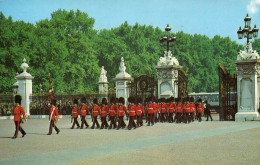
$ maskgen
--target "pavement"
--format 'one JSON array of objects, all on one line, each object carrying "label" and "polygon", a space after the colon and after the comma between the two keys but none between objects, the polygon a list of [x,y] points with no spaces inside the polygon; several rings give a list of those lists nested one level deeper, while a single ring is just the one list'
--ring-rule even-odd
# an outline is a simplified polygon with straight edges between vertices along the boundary
[{"label": "pavement", "polygon": [[[23,125],[24,130],[28,133],[22,139],[20,131],[17,139],[11,139],[15,129],[13,120],[0,120],[0,165],[39,165],[43,164],[54,165],[93,165],[120,164],[127,165],[156,165],[160,164],[167,165],[192,165],[196,164],[227,165],[240,165],[238,164],[256,165],[260,164],[260,121],[237,122],[231,121],[218,121],[218,114],[213,114],[213,121],[205,121],[204,117],[202,122],[194,122],[189,124],[163,123],[157,123],[153,126],[145,126],[131,130],[123,129],[119,130],[97,129],[70,129],[71,125],[69,118],[62,118],[57,124],[61,131],[58,135],[54,130],[53,135],[47,136],[49,124],[48,119],[28,119]],[[87,122],[91,125],[91,120],[87,118]]]}]

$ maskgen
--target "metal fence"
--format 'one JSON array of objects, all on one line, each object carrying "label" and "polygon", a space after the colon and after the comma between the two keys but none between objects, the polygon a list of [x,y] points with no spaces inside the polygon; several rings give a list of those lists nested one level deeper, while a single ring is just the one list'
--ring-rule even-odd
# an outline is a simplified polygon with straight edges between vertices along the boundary
[{"label": "metal fence", "polygon": [[[82,97],[86,97],[87,101],[87,105],[91,107],[94,98],[98,98],[99,102],[101,102],[101,99],[105,97],[109,100],[110,97],[114,97],[117,95],[114,93],[110,93],[107,95],[103,94],[91,93],[79,93],[81,94],[75,93],[72,93],[68,94],[56,94],[55,97],[57,103],[56,107],[57,105],[59,112],[60,115],[70,115],[73,107],[74,106],[73,101],[74,99],[78,99],[79,102]],[[35,94],[31,96],[30,97],[30,114],[33,115],[48,115],[49,113],[49,106],[48,95],[46,94]],[[14,95],[12,94],[7,94],[3,95],[0,95],[0,116],[7,116],[12,115],[14,106]]]}]

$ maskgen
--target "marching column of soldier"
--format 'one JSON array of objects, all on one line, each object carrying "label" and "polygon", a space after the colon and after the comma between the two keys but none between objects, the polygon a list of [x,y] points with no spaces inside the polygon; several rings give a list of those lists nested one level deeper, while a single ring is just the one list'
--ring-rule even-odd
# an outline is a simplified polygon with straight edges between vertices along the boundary
[{"label": "marching column of soldier", "polygon": [[[77,99],[74,100],[74,106],[71,111],[71,122],[73,122],[71,129],[73,129],[76,124],[78,129],[79,128],[83,129],[84,124],[86,128],[90,127],[85,118],[87,114],[91,114],[92,124],[91,129],[97,128],[104,129],[123,129],[127,127],[130,131],[133,127],[135,129],[139,127],[143,126],[143,119],[145,119],[148,126],[153,126],[156,122],[183,123],[187,124],[196,121],[197,119],[200,123],[203,120],[201,119],[204,108],[207,115],[207,120],[208,122],[208,117],[212,118],[210,114],[209,106],[205,100],[204,106],[201,99],[198,99],[195,104],[193,97],[181,98],[183,99],[171,97],[167,99],[163,98],[157,100],[151,97],[146,99],[144,104],[142,104],[142,99],[140,98],[129,97],[128,100],[129,104],[127,108],[124,104],[125,102],[124,98],[120,97],[119,99],[111,97],[108,104],[107,98],[102,98],[101,104],[98,103],[98,99],[96,97],[93,101],[93,106],[89,107],[86,104],[86,98],[84,97],[80,99],[80,107],[78,107],[79,104]],[[15,106],[14,110],[15,133],[13,138],[17,138],[19,130],[22,134],[23,138],[26,134],[26,133],[21,126],[22,121],[21,116],[22,115],[26,118],[23,108],[20,104],[21,104],[21,96],[17,95],[15,98],[16,108]],[[56,125],[56,123],[59,117],[58,109],[56,106],[56,102],[54,98],[51,102],[51,106],[49,109],[49,119],[50,123],[48,135],[51,135],[54,126],[57,135],[60,131]],[[80,114],[81,120],[81,126],[77,119]],[[101,121],[101,127],[98,120],[99,116]],[[128,126],[125,122],[125,117],[128,121]]]}]

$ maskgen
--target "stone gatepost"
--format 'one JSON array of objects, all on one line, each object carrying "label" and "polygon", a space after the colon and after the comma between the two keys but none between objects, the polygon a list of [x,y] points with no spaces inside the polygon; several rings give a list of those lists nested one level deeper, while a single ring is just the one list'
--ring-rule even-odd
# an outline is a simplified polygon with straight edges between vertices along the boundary
[{"label": "stone gatepost", "polygon": [[121,57],[121,60],[119,68],[120,72],[116,75],[115,79],[116,83],[116,97],[118,98],[123,97],[125,100],[125,105],[127,105],[128,101],[127,102],[129,95],[129,88],[128,84],[131,79],[131,77],[126,71],[125,62],[124,64],[124,59],[125,58]]},{"label": "stone gatepost", "polygon": [[160,57],[160,58],[156,67],[155,68],[157,69],[158,89],[158,98],[162,98],[162,97],[166,98],[173,97],[178,97],[178,70],[182,68],[182,66],[180,66],[178,60],[177,61],[176,57],[172,57],[172,55],[171,51],[165,51],[164,57]]},{"label": "stone gatepost", "polygon": [[101,74],[99,80],[99,94],[100,94],[102,98],[100,99],[104,98],[102,97],[109,99],[107,98],[108,92],[108,83],[106,74],[107,72],[104,68],[104,66],[102,66],[101,70]]},{"label": "stone gatepost", "polygon": [[237,121],[256,120],[259,116],[258,110],[259,106],[258,80],[259,78],[258,79],[260,72],[260,60],[259,55],[256,51],[252,49],[252,47],[251,43],[249,43],[244,46],[244,51],[240,51],[236,61],[235,61],[237,73],[237,103],[238,111],[235,116],[235,120]]},{"label": "stone gatepost", "polygon": [[17,94],[21,95],[22,97],[21,105],[22,105],[25,111],[26,115],[26,116],[30,116],[30,105],[32,93],[32,79],[34,79],[34,77],[30,74],[27,71],[27,70],[29,66],[26,62],[26,60],[24,57],[21,67],[23,70],[24,71],[20,74],[16,76],[16,78],[18,82],[18,90]]}]

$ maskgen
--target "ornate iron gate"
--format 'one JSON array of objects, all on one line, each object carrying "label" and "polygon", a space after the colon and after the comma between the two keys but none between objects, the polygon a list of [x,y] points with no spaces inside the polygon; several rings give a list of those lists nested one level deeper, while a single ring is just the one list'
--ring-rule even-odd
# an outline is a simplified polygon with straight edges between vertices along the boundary
[{"label": "ornate iron gate", "polygon": [[154,75],[149,76],[147,75],[142,75],[129,82],[129,88],[130,96],[132,96],[136,98],[139,97],[144,101],[146,98],[151,97],[157,98],[158,88],[157,81],[154,77]]},{"label": "ornate iron gate", "polygon": [[183,98],[188,96],[188,75],[183,69],[179,69],[178,72],[178,96],[179,98]]},{"label": "ornate iron gate", "polygon": [[219,76],[219,109],[220,107],[219,113],[219,117],[220,121],[222,121],[235,120],[235,114],[237,111],[237,79],[236,75],[232,75],[227,71],[225,69],[223,66],[224,65],[219,64],[218,68]]}]

